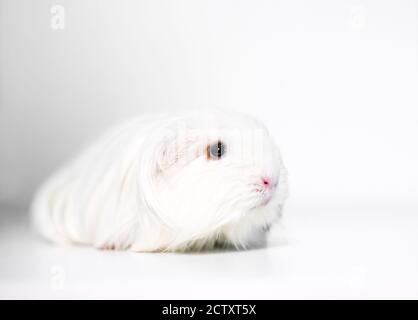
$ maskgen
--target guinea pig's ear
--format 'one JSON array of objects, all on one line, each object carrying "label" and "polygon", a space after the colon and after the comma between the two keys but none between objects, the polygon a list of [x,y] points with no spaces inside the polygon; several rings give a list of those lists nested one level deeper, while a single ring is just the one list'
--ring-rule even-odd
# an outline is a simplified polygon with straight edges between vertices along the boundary
[{"label": "guinea pig's ear", "polygon": [[203,149],[202,151],[200,140],[193,130],[187,130],[187,128],[175,127],[177,128],[171,129],[169,134],[165,136],[158,148],[157,153],[157,173],[163,172],[175,166],[183,166],[197,158],[203,154]]}]

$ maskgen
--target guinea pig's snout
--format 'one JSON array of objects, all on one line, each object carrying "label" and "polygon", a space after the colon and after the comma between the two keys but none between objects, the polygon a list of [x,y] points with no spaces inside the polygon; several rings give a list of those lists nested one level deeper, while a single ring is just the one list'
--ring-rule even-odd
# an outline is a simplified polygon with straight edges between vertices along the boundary
[{"label": "guinea pig's snout", "polygon": [[278,182],[277,183],[277,179],[274,179],[268,176],[262,176],[261,179],[261,185],[266,189],[270,190],[274,190],[277,186]]},{"label": "guinea pig's snout", "polygon": [[262,176],[261,179],[261,183],[260,183],[264,190],[265,189],[270,191],[274,191],[275,188],[276,190],[277,184],[277,179],[271,178],[273,177],[266,176]]},{"label": "guinea pig's snout", "polygon": [[262,198],[261,199],[261,205],[263,206],[268,204],[272,198],[273,196],[278,183],[277,179],[273,178],[274,177],[264,175],[260,177],[260,181],[257,185],[256,192],[260,194]]}]

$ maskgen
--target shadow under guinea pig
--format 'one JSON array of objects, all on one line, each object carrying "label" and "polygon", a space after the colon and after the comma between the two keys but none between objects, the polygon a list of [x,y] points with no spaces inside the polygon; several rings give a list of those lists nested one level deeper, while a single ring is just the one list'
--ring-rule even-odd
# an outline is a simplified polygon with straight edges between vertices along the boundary
[{"label": "shadow under guinea pig", "polygon": [[171,252],[176,254],[197,255],[224,254],[235,253],[244,253],[248,251],[254,251],[263,250],[271,248],[278,248],[286,246],[290,244],[289,240],[284,234],[285,228],[281,225],[280,225],[265,233],[264,236],[259,238],[254,242],[244,247],[238,247],[230,243],[226,242],[215,242],[214,247],[206,247],[196,250],[198,249],[191,248],[187,250]]}]

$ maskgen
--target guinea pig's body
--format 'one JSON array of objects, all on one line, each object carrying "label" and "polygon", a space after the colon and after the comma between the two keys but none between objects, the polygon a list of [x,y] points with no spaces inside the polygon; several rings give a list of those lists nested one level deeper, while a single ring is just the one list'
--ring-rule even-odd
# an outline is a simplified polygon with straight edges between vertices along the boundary
[{"label": "guinea pig's body", "polygon": [[230,245],[243,249],[263,240],[271,224],[279,219],[287,192],[286,172],[277,147],[265,128],[251,117],[233,112],[206,110],[178,115],[147,116],[134,119],[111,130],[74,160],[51,177],[39,190],[32,205],[32,220],[37,230],[45,237],[55,242],[87,244],[106,249],[128,249],[134,251],[177,251],[210,249],[218,245]]}]

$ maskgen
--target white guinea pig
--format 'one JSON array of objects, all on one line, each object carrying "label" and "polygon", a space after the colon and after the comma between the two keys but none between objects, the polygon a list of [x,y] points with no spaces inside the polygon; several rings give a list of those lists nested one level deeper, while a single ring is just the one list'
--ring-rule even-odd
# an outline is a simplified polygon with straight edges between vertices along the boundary
[{"label": "white guinea pig", "polygon": [[201,110],[175,115],[145,116],[134,119],[111,130],[48,180],[37,193],[32,205],[32,221],[37,230],[45,237],[55,242],[87,244],[98,248],[140,251],[168,251],[205,250],[220,246],[232,246],[238,248],[248,248],[264,240],[271,224],[280,218],[287,191],[287,176],[278,148],[263,125],[248,115],[222,110]]}]

